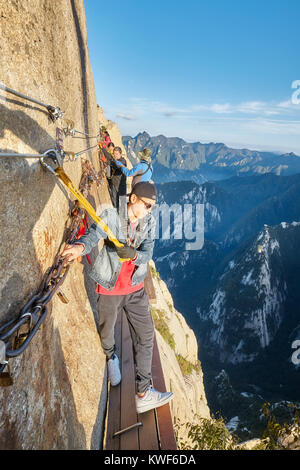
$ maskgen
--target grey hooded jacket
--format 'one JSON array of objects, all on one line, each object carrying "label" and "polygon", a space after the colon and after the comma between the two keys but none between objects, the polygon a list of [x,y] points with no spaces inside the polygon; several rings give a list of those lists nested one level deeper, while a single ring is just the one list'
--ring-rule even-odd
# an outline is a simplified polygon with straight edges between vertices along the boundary
[{"label": "grey hooded jacket", "polygon": [[[151,260],[154,246],[155,226],[155,219],[150,213],[147,216],[140,220],[134,232],[131,236],[132,240],[131,245],[135,247],[137,251],[137,257],[134,263],[137,267],[132,277],[132,285],[135,286],[144,280],[147,272],[147,263]],[[120,272],[122,264],[120,260],[113,244],[109,242],[105,242],[89,274],[93,280],[108,290],[113,290]],[[121,219],[116,209],[111,208],[105,210],[101,213],[100,217],[115,235],[118,240],[122,243],[128,243],[128,238],[127,233],[129,225],[128,219]],[[102,238],[107,239],[107,234],[94,222],[87,232],[74,243],[84,243],[85,249],[82,254],[86,255],[95,247]]]}]

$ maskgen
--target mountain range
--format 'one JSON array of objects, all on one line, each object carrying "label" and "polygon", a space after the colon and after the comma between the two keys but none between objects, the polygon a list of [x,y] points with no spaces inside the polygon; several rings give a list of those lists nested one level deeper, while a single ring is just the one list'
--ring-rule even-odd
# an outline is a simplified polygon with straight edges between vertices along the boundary
[{"label": "mountain range", "polygon": [[[250,402],[257,405],[257,394],[267,400],[298,400],[299,370],[291,361],[293,341],[300,338],[300,327],[299,310],[300,298],[297,287],[300,281],[300,219],[299,214],[300,174],[286,177],[268,174],[254,177],[234,177],[227,180],[199,185],[193,182],[182,182],[157,184],[160,203],[175,204],[204,203],[205,239],[202,250],[186,251],[184,240],[157,240],[154,253],[157,268],[170,289],[176,306],[180,308],[197,336],[208,398],[212,410],[219,411],[229,419],[236,408],[236,399],[226,404],[216,400],[216,377],[224,377],[220,373],[224,370],[228,377],[222,384],[229,383],[242,393],[249,395],[242,397],[243,406]],[[246,412],[244,421],[240,421],[240,426],[249,428]],[[252,431],[257,430],[257,421]],[[258,401],[262,406],[261,397]]]},{"label": "mountain range", "polygon": [[[229,149],[223,144],[189,144],[180,139],[170,139],[163,136],[151,137],[145,131],[134,138],[123,138],[124,144],[134,164],[136,152],[146,146],[152,149],[154,173],[153,178],[158,190],[159,206],[204,204],[204,243],[201,250],[186,250],[185,239],[158,239],[155,244],[154,258],[158,271],[170,290],[176,307],[182,312],[197,337],[207,396],[211,412],[220,412],[227,421],[238,423],[235,430],[242,438],[255,437],[260,428],[260,411],[264,402],[271,401],[281,417],[289,414],[288,401],[299,402],[300,366],[292,362],[292,343],[300,337],[300,292],[297,288],[300,282],[300,158],[292,154],[285,155]],[[171,234],[177,222],[171,216]]]},{"label": "mountain range", "polygon": [[201,183],[208,180],[218,180],[237,175],[258,175],[272,172],[278,175],[289,175],[300,172],[300,157],[292,153],[281,154],[274,152],[264,152],[246,149],[236,149],[228,147],[223,143],[202,143],[198,142],[190,143],[178,137],[151,136],[146,132],[141,132],[134,137],[124,136],[122,140],[128,156],[133,163],[137,163],[137,152],[146,147],[151,148],[155,178],[156,182],[191,180]]}]

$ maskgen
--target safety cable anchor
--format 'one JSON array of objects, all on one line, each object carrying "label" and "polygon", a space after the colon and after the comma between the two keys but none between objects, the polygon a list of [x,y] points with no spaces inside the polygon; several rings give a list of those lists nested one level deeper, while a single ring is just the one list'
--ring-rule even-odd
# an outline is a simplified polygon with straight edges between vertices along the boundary
[{"label": "safety cable anchor", "polygon": [[73,121],[68,119],[64,119],[64,124],[65,122],[66,127],[63,128],[63,131],[66,137],[69,136],[75,136],[74,122]]},{"label": "safety cable anchor", "polygon": [[58,119],[63,117],[63,113],[59,107],[54,107],[50,105],[46,107],[47,108],[49,115],[52,121],[54,122]]}]

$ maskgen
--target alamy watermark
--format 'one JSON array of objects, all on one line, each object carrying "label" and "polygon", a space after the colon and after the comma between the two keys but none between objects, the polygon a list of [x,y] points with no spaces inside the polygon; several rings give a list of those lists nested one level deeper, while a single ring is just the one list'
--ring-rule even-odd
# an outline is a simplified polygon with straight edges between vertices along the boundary
[{"label": "alamy watermark", "polygon": [[294,94],[293,92],[291,100],[292,104],[299,105],[300,103],[300,80],[294,80],[292,83],[291,88],[295,89]]},{"label": "alamy watermark", "polygon": [[[156,221],[155,239],[167,240],[171,239],[171,228],[173,225],[173,234],[174,240],[180,240],[184,239],[189,241],[185,243],[185,248],[187,251],[194,250],[198,250],[202,249],[204,242],[204,204],[185,204],[181,205],[177,203],[170,205],[164,203],[154,208],[153,215]],[[173,215],[173,224],[171,224],[171,218]]]},{"label": "alamy watermark", "polygon": [[299,339],[295,340],[294,340],[291,346],[293,350],[294,348],[295,350],[292,355],[291,360],[294,365],[299,365],[300,363],[300,340]]},{"label": "alamy watermark", "polygon": [[[151,217],[145,217],[140,223],[143,234],[143,239],[147,238],[157,240],[185,240],[185,250],[189,251],[202,249],[204,242],[204,204],[183,204],[175,203],[171,205],[164,203],[154,207],[151,212]],[[122,242],[122,238],[130,236],[130,228],[125,222],[128,218],[126,196],[119,197],[119,207],[118,211],[120,232],[114,235]],[[111,206],[107,204],[102,204],[98,209],[101,217],[108,226],[116,226],[112,219],[116,216],[109,210]]]}]

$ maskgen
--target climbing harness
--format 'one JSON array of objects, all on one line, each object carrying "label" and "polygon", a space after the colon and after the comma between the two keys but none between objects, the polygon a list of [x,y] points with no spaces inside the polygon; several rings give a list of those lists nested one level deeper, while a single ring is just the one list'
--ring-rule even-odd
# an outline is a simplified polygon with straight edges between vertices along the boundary
[{"label": "climbing harness", "polygon": [[142,173],[138,173],[138,176],[142,176],[148,172],[150,169],[152,175],[153,173],[153,168],[152,168],[150,163],[144,160],[141,160],[141,163],[145,163],[147,165],[147,169],[143,172]]},{"label": "climbing harness", "polygon": [[97,173],[93,166],[89,160],[82,160],[82,172],[81,191],[84,196],[86,196],[90,190],[91,183],[94,182],[96,183],[97,187],[99,187],[102,181],[103,175],[103,170],[98,172]]}]

